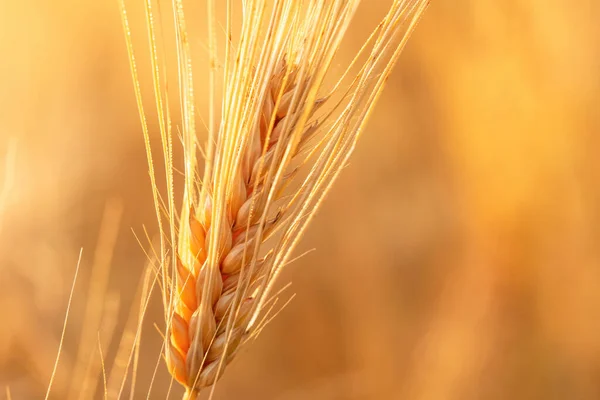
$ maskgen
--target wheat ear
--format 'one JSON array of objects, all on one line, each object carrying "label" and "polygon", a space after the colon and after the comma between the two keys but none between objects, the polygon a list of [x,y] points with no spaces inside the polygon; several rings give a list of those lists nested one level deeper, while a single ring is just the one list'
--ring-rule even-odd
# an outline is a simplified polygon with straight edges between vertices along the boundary
[{"label": "wheat ear", "polygon": [[[294,82],[294,71],[283,84],[287,67],[283,64],[279,72],[271,79],[258,123],[245,150],[241,164],[233,178],[235,184],[227,202],[227,209],[217,241],[218,255],[216,264],[208,263],[206,239],[213,224],[210,199],[201,208],[190,213],[189,221],[190,239],[187,244],[188,250],[193,257],[191,266],[187,266],[179,259],[177,263],[177,290],[179,298],[173,316],[167,363],[170,371],[177,380],[188,387],[204,387],[214,384],[222,357],[227,362],[232,358],[247,331],[248,324],[256,300],[251,297],[239,298],[239,292],[252,292],[261,286],[268,275],[273,252],[255,260],[255,252],[282,220],[285,213],[283,208],[261,225],[260,220],[268,203],[268,166],[280,165],[283,154],[277,145],[283,131],[290,128],[297,116],[287,113],[298,82]],[[278,183],[274,201],[280,196],[287,180],[283,180]],[[205,308],[200,306],[205,288],[210,288]],[[303,134],[304,141],[309,138],[314,129],[308,127]],[[248,265],[243,273],[242,266],[254,259],[254,265]],[[210,276],[211,282],[205,285],[205,281]],[[232,318],[228,325],[227,319],[231,314]]]},{"label": "wheat ear", "polygon": [[156,101],[166,169],[167,203],[163,203],[154,172],[150,138],[143,109],[131,37],[124,8],[122,14],[145,137],[161,237],[161,277],[166,324],[165,359],[171,375],[186,388],[186,397],[192,399],[204,388],[213,385],[244,342],[262,329],[273,284],[332,184],[346,163],[391,70],[428,1],[393,0],[387,13],[346,71],[335,78],[327,90],[325,83],[331,64],[359,4],[359,0],[306,0],[275,0],[270,8],[261,0],[243,2],[241,32],[236,51],[232,48],[231,5],[228,1],[227,30],[219,125],[215,123],[217,62],[214,1],[209,1],[210,97],[209,139],[205,151],[205,166],[202,179],[197,169],[194,97],[190,49],[181,1],[173,0],[176,27],[180,98],[184,152],[184,194],[180,214],[176,215],[170,122],[157,48],[152,2],[146,0],[146,7]]}]

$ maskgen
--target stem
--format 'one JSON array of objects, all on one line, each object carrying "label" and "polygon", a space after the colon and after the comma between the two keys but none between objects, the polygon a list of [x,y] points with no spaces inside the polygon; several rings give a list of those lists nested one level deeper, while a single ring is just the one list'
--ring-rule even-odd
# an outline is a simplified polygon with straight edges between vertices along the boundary
[{"label": "stem", "polygon": [[186,387],[186,391],[183,396],[182,400],[196,400],[199,394],[199,391],[193,389],[187,388]]}]

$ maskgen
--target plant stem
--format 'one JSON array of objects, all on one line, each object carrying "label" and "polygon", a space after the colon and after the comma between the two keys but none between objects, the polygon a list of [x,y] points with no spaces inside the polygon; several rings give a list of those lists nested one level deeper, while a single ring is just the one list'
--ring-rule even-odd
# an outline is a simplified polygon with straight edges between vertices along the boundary
[{"label": "plant stem", "polygon": [[188,388],[184,394],[182,400],[196,400],[199,393],[197,390],[190,389]]}]

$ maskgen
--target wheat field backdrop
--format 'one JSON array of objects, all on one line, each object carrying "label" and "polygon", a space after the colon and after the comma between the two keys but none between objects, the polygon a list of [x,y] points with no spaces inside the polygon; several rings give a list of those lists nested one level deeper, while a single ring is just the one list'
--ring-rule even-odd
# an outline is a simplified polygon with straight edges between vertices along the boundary
[{"label": "wheat field backdrop", "polygon": [[[415,399],[600,399],[600,92],[600,6],[596,1],[433,0],[400,58],[352,158],[300,244],[298,254],[314,249],[289,267],[281,278],[297,296],[237,358],[217,385],[216,399]],[[57,399],[73,398],[71,385],[83,351],[99,358],[99,340],[106,361],[114,359],[118,340],[102,348],[110,332],[123,332],[147,259],[135,235],[157,235],[147,165],[117,1],[0,1],[0,399],[9,388],[13,399],[42,399],[52,371],[80,247],[83,255],[53,395]],[[140,354],[136,398],[145,398],[163,339],[152,325],[163,317],[159,299],[149,304]],[[349,58],[377,21],[384,6],[373,0],[359,9],[346,51]],[[79,349],[89,296],[103,292],[104,315],[88,316],[101,322],[99,331],[87,332],[88,350]],[[171,379],[161,363],[149,398],[164,398]],[[133,31],[144,44],[140,1],[129,0]],[[205,39],[200,28],[192,27],[194,51],[201,69]],[[190,23],[203,20],[204,2],[189,2]],[[101,377],[88,396],[101,399]],[[143,85],[150,86],[148,65],[141,69]]]}]

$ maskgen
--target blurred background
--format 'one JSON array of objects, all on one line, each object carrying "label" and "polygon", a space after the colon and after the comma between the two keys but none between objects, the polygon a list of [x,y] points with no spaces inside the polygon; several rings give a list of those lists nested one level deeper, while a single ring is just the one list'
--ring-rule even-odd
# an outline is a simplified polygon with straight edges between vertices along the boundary
[{"label": "blurred background", "polygon": [[[593,0],[503,0],[433,1],[399,61],[354,156],[297,250],[317,249],[291,266],[281,278],[297,296],[257,339],[238,356],[218,385],[216,399],[415,399],[600,399],[600,192],[600,24],[600,4]],[[99,358],[112,366],[123,331],[134,321],[146,256],[135,235],[145,244],[143,225],[151,237],[156,231],[146,160],[117,1],[0,1],[0,399],[8,385],[13,399],[43,399],[53,366],[80,247],[83,253],[58,372],[53,388],[53,398],[103,398]],[[153,324],[162,324],[161,303],[153,300],[148,308],[134,399],[147,397],[162,339]],[[362,7],[351,34],[362,40],[388,3],[376,1]],[[148,398],[165,398],[170,381],[161,363]],[[145,46],[140,2],[130,1],[135,42]],[[83,371],[92,369],[98,377],[81,395],[71,387]],[[139,62],[145,91],[151,99],[147,59],[142,48]],[[191,4],[189,13],[201,20],[203,4]],[[205,62],[200,39],[194,43],[199,64]],[[171,399],[180,397],[180,388],[173,387]],[[356,44],[344,49],[349,58]]]}]

